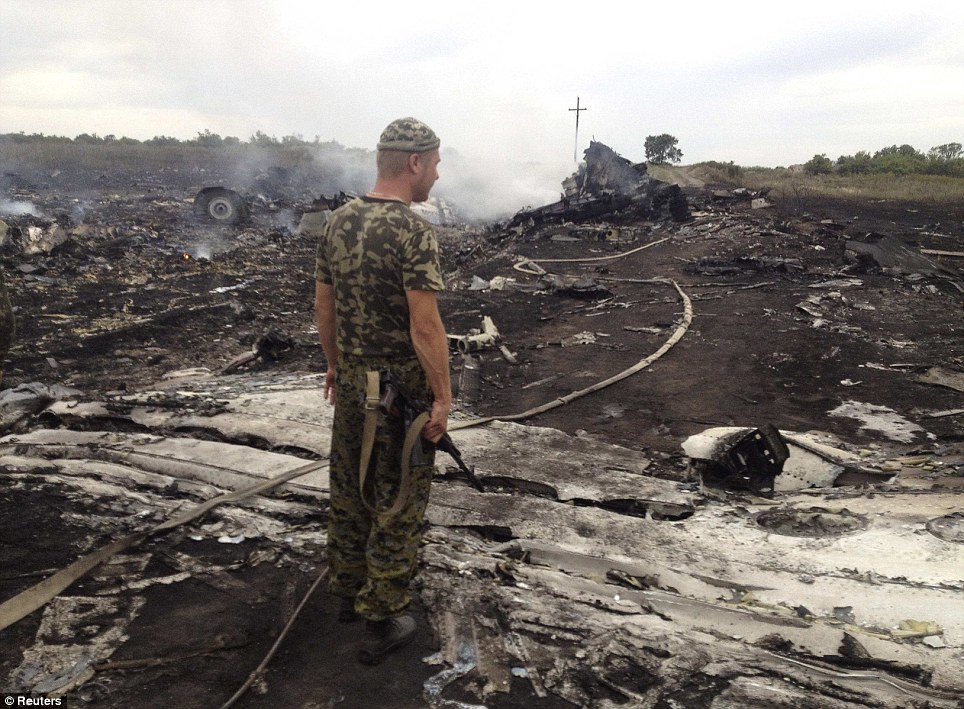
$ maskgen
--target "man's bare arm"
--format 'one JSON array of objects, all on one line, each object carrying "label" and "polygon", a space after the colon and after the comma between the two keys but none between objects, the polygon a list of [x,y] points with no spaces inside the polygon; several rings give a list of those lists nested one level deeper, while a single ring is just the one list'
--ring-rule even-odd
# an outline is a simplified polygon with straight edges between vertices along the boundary
[{"label": "man's bare arm", "polygon": [[336,337],[335,314],[335,301],[333,287],[316,280],[315,299],[315,315],[320,341],[328,366],[323,395],[329,402],[334,403],[336,394],[335,386],[336,364],[339,352]]},{"label": "man's bare arm", "polygon": [[422,291],[414,290],[406,292],[410,316],[410,332],[416,353],[434,396],[434,400],[430,419],[423,431],[423,437],[436,442],[446,431],[452,400],[448,356],[448,343],[437,305],[437,294],[433,291]]}]

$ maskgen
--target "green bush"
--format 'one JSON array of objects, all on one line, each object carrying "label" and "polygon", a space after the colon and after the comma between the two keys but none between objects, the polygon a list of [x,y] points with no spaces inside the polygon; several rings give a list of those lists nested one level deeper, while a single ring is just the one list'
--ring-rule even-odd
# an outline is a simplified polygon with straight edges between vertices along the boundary
[{"label": "green bush", "polygon": [[834,163],[824,154],[816,154],[812,159],[805,163],[804,168],[807,173],[811,175],[829,174],[833,171]]},{"label": "green bush", "polygon": [[695,166],[703,166],[720,172],[730,179],[737,180],[743,176],[744,170],[741,166],[734,164],[734,161],[724,162],[711,160],[699,163]]}]

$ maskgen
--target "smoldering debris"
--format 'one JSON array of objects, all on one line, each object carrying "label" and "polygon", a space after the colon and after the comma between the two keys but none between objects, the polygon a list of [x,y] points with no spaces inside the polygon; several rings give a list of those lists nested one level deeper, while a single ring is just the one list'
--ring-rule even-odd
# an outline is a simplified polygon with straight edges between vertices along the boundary
[{"label": "smoldering debris", "polygon": [[584,153],[584,161],[575,173],[563,181],[564,193],[562,199],[551,204],[518,212],[508,224],[508,228],[526,224],[534,225],[565,220],[576,222],[604,219],[625,221],[668,218],[681,223],[691,217],[686,198],[679,186],[663,182],[650,176],[644,163],[633,164],[601,142],[592,141]]}]

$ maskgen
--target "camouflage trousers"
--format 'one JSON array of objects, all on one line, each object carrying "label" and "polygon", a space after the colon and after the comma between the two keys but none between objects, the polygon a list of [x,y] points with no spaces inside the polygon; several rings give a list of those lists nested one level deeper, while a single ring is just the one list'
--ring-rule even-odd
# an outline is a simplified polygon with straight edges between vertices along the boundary
[{"label": "camouflage trousers", "polygon": [[[336,397],[330,457],[330,479],[331,503],[328,529],[329,589],[332,595],[355,599],[355,610],[368,620],[379,620],[399,614],[412,602],[409,585],[414,573],[434,467],[434,450],[425,454],[430,464],[411,468],[410,496],[399,513],[390,517],[371,513],[363,504],[359,491],[359,470],[364,420],[365,375],[368,370],[391,369],[415,395],[424,395],[424,400],[431,401],[424,374],[417,360],[395,360],[342,356],[337,363]],[[366,478],[366,499],[378,510],[387,510],[395,501],[401,483],[401,453],[405,432],[400,417],[380,415],[370,463]]]}]

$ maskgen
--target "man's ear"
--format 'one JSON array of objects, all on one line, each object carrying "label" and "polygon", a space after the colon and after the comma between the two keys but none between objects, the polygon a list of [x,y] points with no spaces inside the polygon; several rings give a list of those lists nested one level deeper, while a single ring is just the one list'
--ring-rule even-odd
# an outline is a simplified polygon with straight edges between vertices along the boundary
[{"label": "man's ear", "polygon": [[408,169],[410,173],[414,174],[418,174],[420,171],[422,166],[421,163],[420,154],[416,153],[411,153],[408,157]]}]

